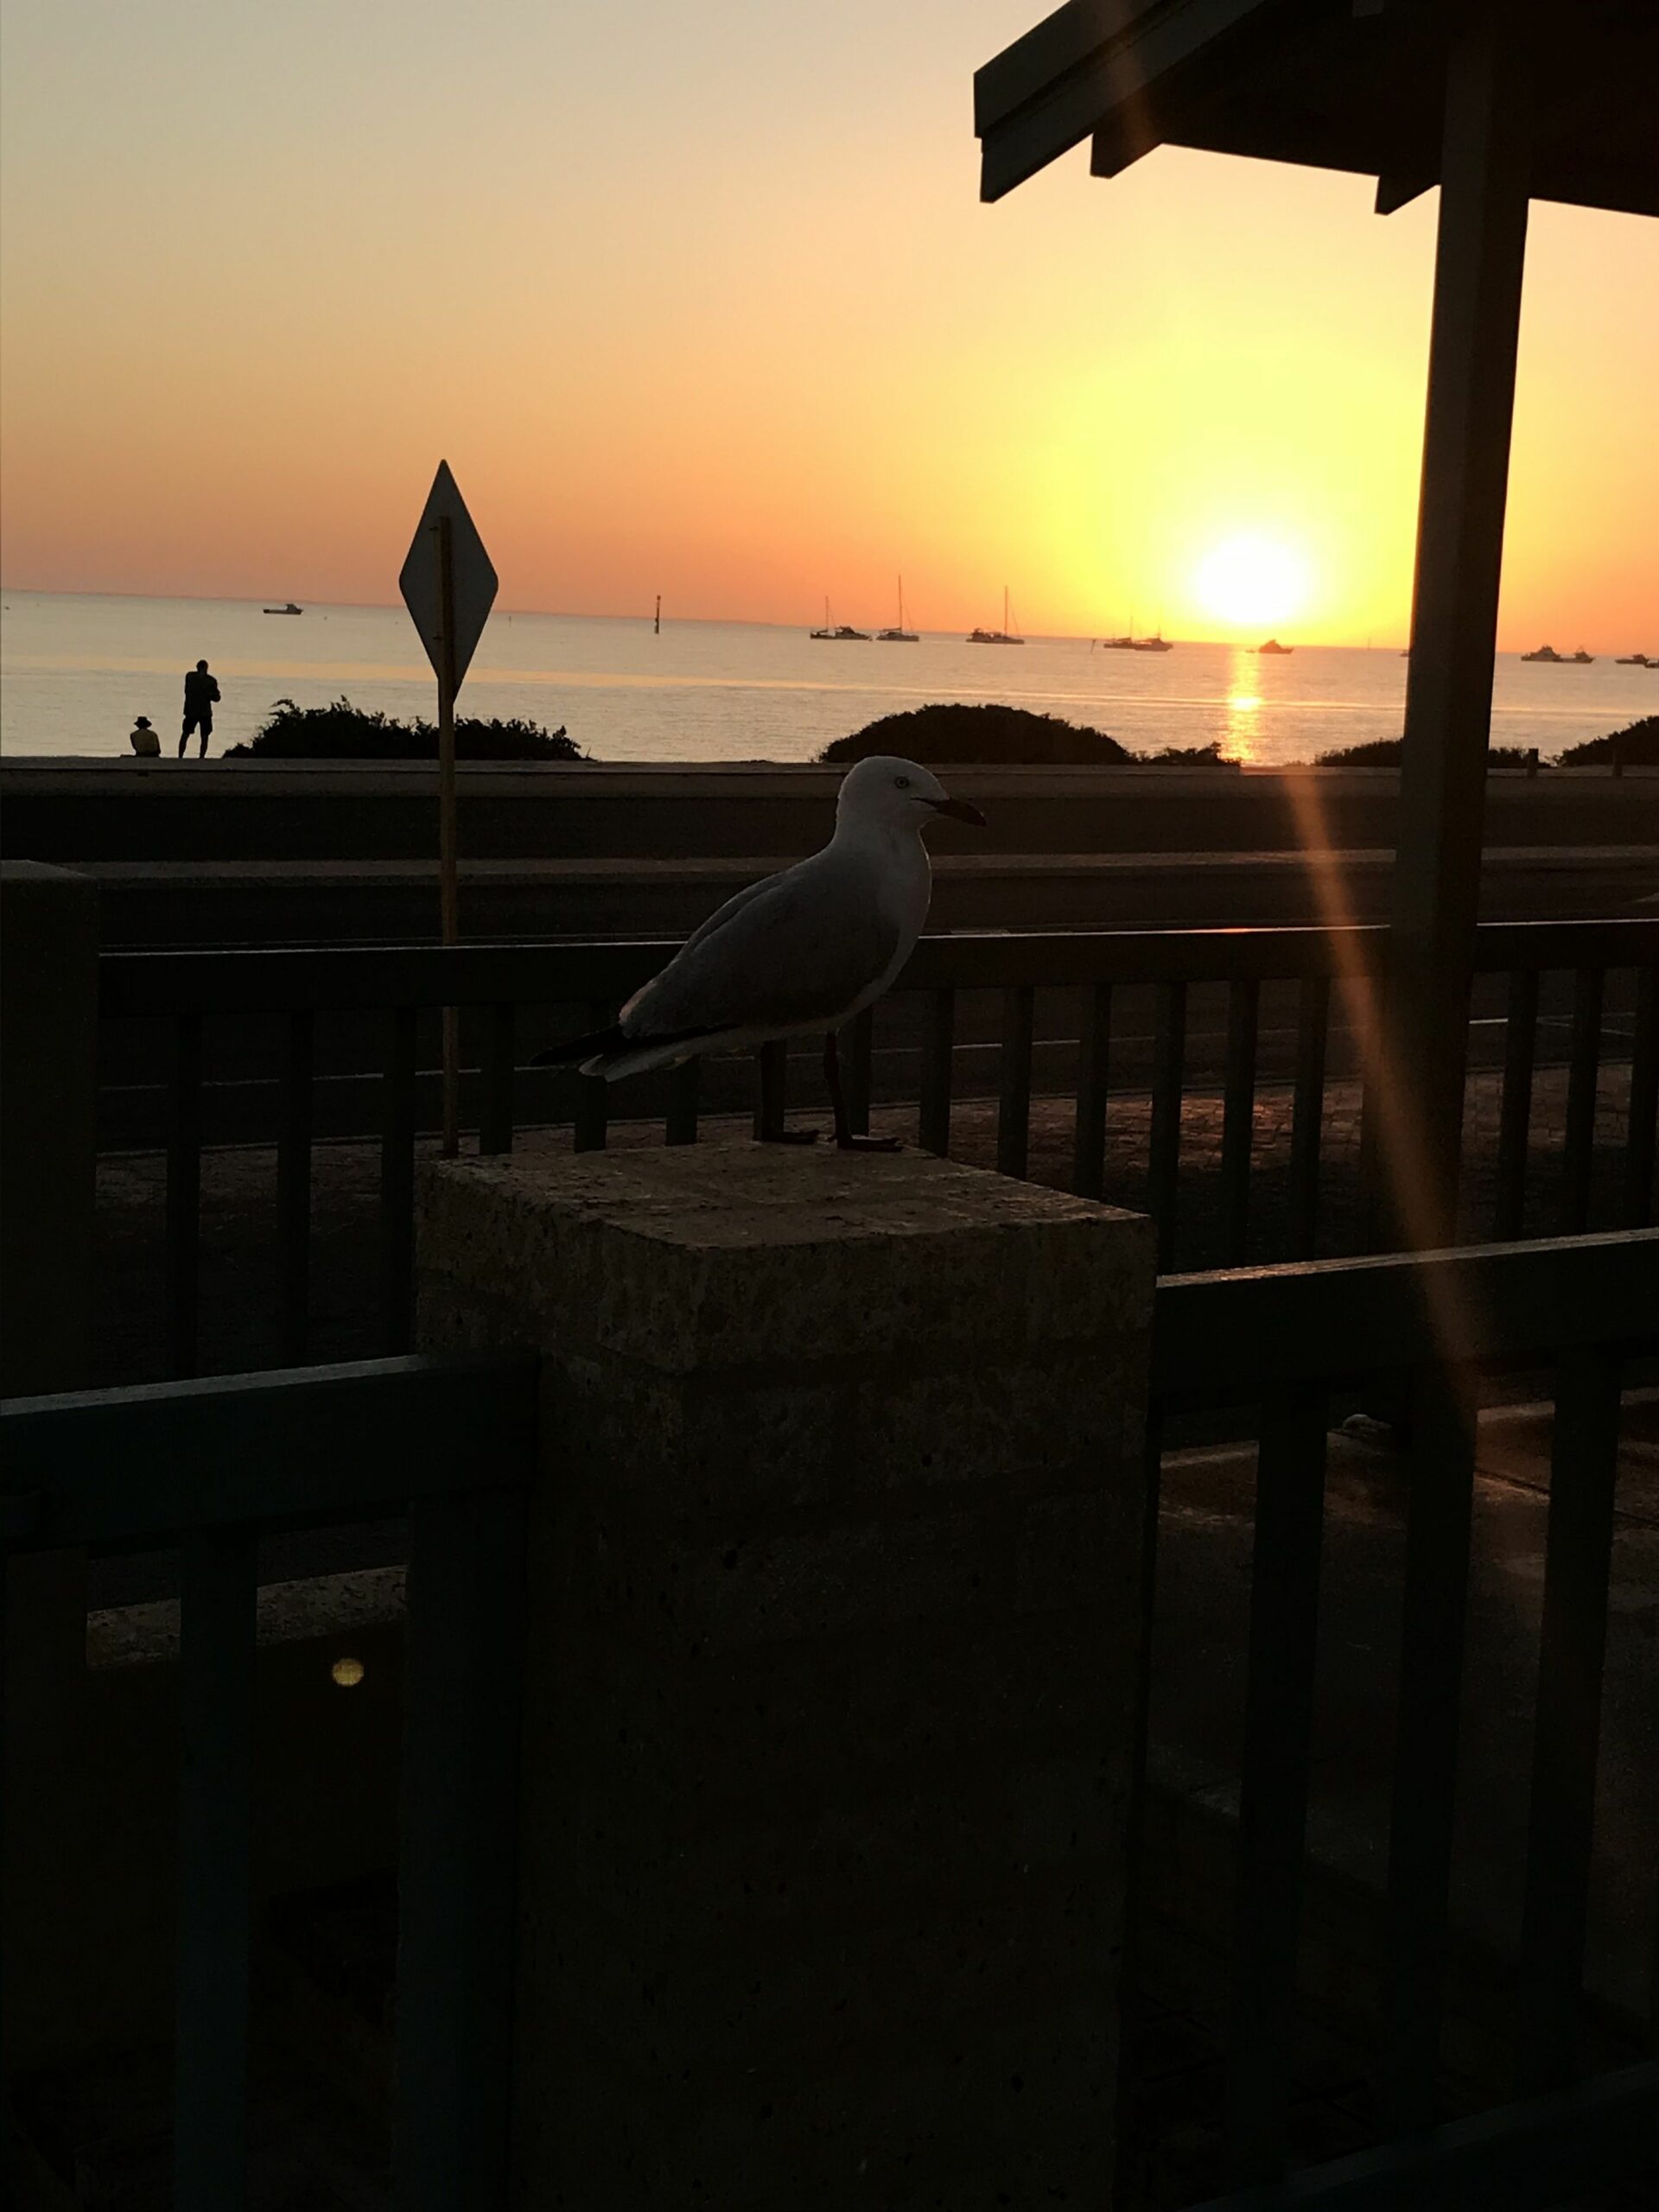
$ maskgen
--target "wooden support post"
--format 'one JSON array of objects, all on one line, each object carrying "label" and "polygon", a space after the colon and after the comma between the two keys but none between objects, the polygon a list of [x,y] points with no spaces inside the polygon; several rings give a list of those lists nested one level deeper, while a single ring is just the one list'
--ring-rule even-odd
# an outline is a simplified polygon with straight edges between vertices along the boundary
[{"label": "wooden support post", "polygon": [[1477,914],[1493,661],[1529,197],[1533,6],[1479,0],[1451,54],[1446,86],[1440,212],[1391,944],[1392,976],[1382,1139],[1389,1214],[1394,1236],[1420,1249],[1449,1242],[1454,1219],[1472,943]]}]

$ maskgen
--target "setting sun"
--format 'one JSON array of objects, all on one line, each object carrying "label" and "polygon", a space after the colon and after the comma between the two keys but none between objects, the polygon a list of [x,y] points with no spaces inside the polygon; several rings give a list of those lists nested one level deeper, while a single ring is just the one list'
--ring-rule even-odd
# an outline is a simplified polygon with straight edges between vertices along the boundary
[{"label": "setting sun", "polygon": [[1255,535],[1240,535],[1215,546],[1202,560],[1194,576],[1194,589],[1205,609],[1221,620],[1241,626],[1274,625],[1299,613],[1306,602],[1307,584],[1305,564],[1291,550],[1278,541]]}]

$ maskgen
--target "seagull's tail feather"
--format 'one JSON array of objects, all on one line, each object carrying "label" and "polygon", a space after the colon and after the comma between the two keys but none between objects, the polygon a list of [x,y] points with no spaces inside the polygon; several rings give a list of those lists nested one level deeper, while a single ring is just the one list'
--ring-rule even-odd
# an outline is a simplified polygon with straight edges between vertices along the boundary
[{"label": "seagull's tail feather", "polygon": [[629,1075],[678,1065],[692,1057],[714,1035],[723,1033],[698,1029],[648,1038],[629,1037],[620,1025],[615,1024],[549,1048],[534,1056],[530,1065],[538,1066],[577,1064],[582,1074],[613,1081]]},{"label": "seagull's tail feather", "polygon": [[621,1048],[625,1041],[620,1026],[613,1023],[606,1027],[548,1047],[533,1056],[529,1064],[533,1066],[563,1065],[578,1062]]}]

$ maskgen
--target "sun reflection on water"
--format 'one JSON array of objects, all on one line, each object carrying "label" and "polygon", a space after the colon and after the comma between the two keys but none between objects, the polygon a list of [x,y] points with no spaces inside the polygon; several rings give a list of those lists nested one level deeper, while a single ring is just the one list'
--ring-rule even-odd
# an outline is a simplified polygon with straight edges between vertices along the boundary
[{"label": "sun reflection on water", "polygon": [[1258,757],[1258,727],[1255,717],[1264,702],[1255,683],[1255,655],[1236,647],[1228,678],[1229,684],[1222,736],[1222,753],[1249,764]]}]

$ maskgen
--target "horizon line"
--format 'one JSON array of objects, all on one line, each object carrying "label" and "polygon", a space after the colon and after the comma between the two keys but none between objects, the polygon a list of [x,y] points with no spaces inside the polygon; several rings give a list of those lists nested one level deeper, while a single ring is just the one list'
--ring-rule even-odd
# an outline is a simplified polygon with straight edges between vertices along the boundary
[{"label": "horizon line", "polygon": [[[257,595],[207,592],[157,592],[111,588],[69,589],[0,581],[0,593],[68,598],[116,598],[159,603],[199,603],[251,607],[263,605]],[[490,616],[522,614],[555,620],[654,623],[654,611],[598,612],[529,606],[495,607]],[[788,620],[753,616],[664,614],[663,622],[700,626],[751,626],[792,630],[810,626],[810,616]],[[303,603],[305,609],[325,607],[344,611],[399,612],[402,601],[333,600],[318,597]],[[1356,642],[1309,643],[1308,650],[1404,650],[1404,636]],[[1249,649],[1243,639],[1185,633],[1167,640],[1173,645],[1198,645]],[[1029,630],[1024,634],[1051,642],[1092,642],[1100,632]],[[960,626],[921,630],[920,636],[946,638],[960,635]]]}]

